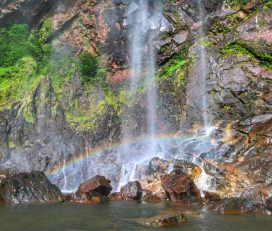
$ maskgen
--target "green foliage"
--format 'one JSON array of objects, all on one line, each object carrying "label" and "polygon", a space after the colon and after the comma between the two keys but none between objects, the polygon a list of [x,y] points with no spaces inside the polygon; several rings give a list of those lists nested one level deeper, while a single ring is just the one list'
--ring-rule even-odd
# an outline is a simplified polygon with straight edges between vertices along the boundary
[{"label": "green foliage", "polygon": [[234,43],[227,43],[223,48],[221,51],[222,54],[227,56],[234,55],[238,57],[246,55],[251,58],[256,60],[260,62],[260,64],[269,69],[272,69],[272,57],[270,54],[264,53],[259,52],[257,49],[254,49],[249,46],[248,47],[246,43],[241,43],[238,42]]},{"label": "green foliage", "polygon": [[235,7],[242,7],[246,5],[249,1],[247,0],[228,0],[228,4],[229,2],[230,6]]},{"label": "green foliage", "polygon": [[6,67],[15,65],[17,61],[24,57],[28,56],[32,56],[36,57],[40,52],[39,46],[36,39],[35,39],[33,35],[31,35],[26,24],[14,24],[6,28],[0,28],[0,66],[2,67]]},{"label": "green foliage", "polygon": [[227,43],[223,48],[221,51],[222,54],[227,56],[232,55],[236,55],[234,56],[238,57],[246,55],[250,57],[253,57],[251,53],[239,44],[235,43]]},{"label": "green foliage", "polygon": [[29,93],[36,85],[40,78],[36,77],[37,69],[37,62],[31,57],[25,57],[18,61],[16,65],[11,67],[4,67],[0,68],[0,108],[5,107],[9,107],[15,102],[19,100],[26,100]]},{"label": "green foliage", "polygon": [[265,12],[272,14],[272,1],[270,0],[268,0],[267,3],[264,4],[263,9]]},{"label": "green foliage", "polygon": [[30,32],[27,25],[23,24],[14,24],[7,27],[0,28],[0,108],[6,107],[6,108],[10,107],[14,103],[20,101],[23,105],[31,101],[31,92],[37,85],[40,79],[44,77],[43,72],[46,73],[48,58],[48,53],[44,53],[43,47],[45,44],[39,38],[39,30]]},{"label": "green foliage", "polygon": [[188,63],[188,59],[186,58],[187,52],[184,52],[183,54],[177,55],[170,59],[168,63],[167,63],[159,70],[157,78],[160,79],[173,79],[170,81],[173,81],[175,83],[176,87],[185,87],[187,83],[187,79],[185,77],[185,71]]},{"label": "green foliage", "polygon": [[47,18],[49,17],[45,18],[40,29],[39,30],[38,35],[39,33],[39,42],[42,44],[46,43],[46,42],[52,34],[53,30],[53,27],[51,22],[49,18]]},{"label": "green foliage", "polygon": [[84,83],[95,83],[97,79],[96,79],[98,71],[98,59],[99,58],[95,57],[88,52],[82,52],[80,56],[79,63],[79,65],[81,77]]}]

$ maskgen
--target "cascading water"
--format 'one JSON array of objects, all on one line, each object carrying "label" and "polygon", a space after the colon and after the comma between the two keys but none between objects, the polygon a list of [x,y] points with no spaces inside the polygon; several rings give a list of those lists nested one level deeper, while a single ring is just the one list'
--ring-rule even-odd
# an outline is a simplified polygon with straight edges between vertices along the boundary
[{"label": "cascading water", "polygon": [[202,106],[202,110],[203,116],[202,114],[203,120],[203,126],[204,124],[206,134],[210,134],[210,119],[208,113],[208,105],[207,92],[207,88],[208,68],[207,55],[205,46],[204,41],[204,37],[205,33],[204,29],[205,25],[205,14],[206,16],[205,8],[204,4],[202,0],[198,0],[197,4],[198,8],[200,21],[199,36],[198,42],[200,47],[199,52],[199,69],[200,69],[199,73],[201,73],[201,76],[199,76],[201,84]]},{"label": "cascading water", "polygon": [[[146,109],[146,121],[147,129],[139,136],[146,136],[150,138],[148,145],[145,150],[146,156],[150,156],[156,152],[156,142],[155,138],[156,128],[156,117],[157,91],[155,81],[155,62],[156,64],[155,56],[154,41],[159,34],[161,29],[162,13],[161,1],[143,0],[138,1],[132,1],[128,6],[125,14],[126,18],[126,25],[128,29],[129,58],[131,70],[130,73],[130,85],[128,90],[132,96],[132,100],[136,100],[137,90],[141,82],[146,83],[147,92],[145,101]],[[131,127],[127,120],[123,122],[123,143],[128,143],[128,139],[133,138]],[[133,171],[131,174],[131,170],[127,170],[122,172],[120,184],[129,176],[129,180],[133,179]],[[132,146],[126,145],[124,149],[125,155],[131,152]],[[131,118],[132,110],[128,109],[125,113],[125,118]],[[128,166],[122,166],[123,169],[128,169]]]}]

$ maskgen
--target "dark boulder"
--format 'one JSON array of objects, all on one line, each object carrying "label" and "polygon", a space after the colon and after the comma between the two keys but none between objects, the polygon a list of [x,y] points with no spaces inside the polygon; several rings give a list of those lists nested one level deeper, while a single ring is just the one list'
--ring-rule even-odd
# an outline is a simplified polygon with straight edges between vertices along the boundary
[{"label": "dark boulder", "polygon": [[272,211],[272,197],[268,197],[270,198],[267,198],[265,202],[265,206],[267,209]]},{"label": "dark boulder", "polygon": [[0,197],[7,203],[13,203],[11,204],[20,203],[51,203],[63,201],[63,197],[60,189],[49,181],[44,173],[36,171],[32,171],[31,173],[20,173],[12,175],[8,175],[2,178],[0,182]]},{"label": "dark boulder", "polygon": [[122,187],[120,193],[121,191],[121,198],[124,200],[137,200],[141,199],[142,195],[142,189],[141,184],[137,181],[132,181],[134,182],[129,182],[124,186]]},{"label": "dark boulder", "polygon": [[180,170],[175,170],[168,174],[163,177],[162,176],[161,182],[163,187],[166,192],[167,197],[172,201],[179,201],[185,199],[194,199],[201,200],[200,192],[196,186],[191,178],[186,174]]},{"label": "dark boulder", "polygon": [[76,193],[77,194],[87,194],[91,196],[100,196],[98,195],[104,196],[108,196],[112,190],[112,186],[110,184],[111,181],[102,176],[101,176],[98,175],[93,178],[84,182],[81,184],[80,185]]}]

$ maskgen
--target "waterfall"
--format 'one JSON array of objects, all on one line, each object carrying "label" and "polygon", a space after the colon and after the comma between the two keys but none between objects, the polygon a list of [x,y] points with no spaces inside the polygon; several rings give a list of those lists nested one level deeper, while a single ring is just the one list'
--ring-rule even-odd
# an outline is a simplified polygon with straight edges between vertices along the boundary
[{"label": "waterfall", "polygon": [[203,126],[204,124],[206,134],[210,134],[210,119],[208,114],[208,110],[209,104],[208,106],[207,90],[207,86],[206,88],[207,83],[208,73],[208,69],[207,54],[204,42],[205,28],[205,21],[206,13],[204,4],[202,0],[198,0],[197,4],[199,12],[200,23],[199,36],[198,42],[200,47],[199,52],[199,57],[200,55],[199,62],[199,67],[201,75],[200,78],[201,88],[202,102],[202,110]]},{"label": "waterfall", "polygon": [[[157,124],[157,106],[156,67],[156,54],[155,45],[160,33],[169,30],[169,23],[162,13],[162,2],[155,0],[131,0],[125,9],[124,18],[124,26],[127,34],[128,62],[130,70],[129,82],[126,87],[127,100],[127,107],[124,111],[122,117],[122,142],[116,146],[108,147],[101,147],[101,150],[90,150],[81,156],[76,158],[68,164],[64,162],[62,168],[50,176],[50,180],[55,183],[62,186],[62,190],[70,191],[76,189],[80,183],[96,175],[102,175],[110,179],[114,191],[119,191],[121,187],[131,180],[140,180],[142,175],[143,166],[148,166],[149,162],[152,158],[157,157],[171,161],[175,159],[182,159],[197,163],[201,160],[202,154],[211,151],[215,144],[212,143],[209,134],[213,131],[209,124],[209,119],[207,113],[208,104],[206,94],[206,81],[208,73],[206,58],[206,51],[203,45],[199,51],[198,68],[200,68],[200,75],[196,74],[194,83],[197,94],[201,97],[198,101],[202,103],[203,119],[205,126],[205,131],[201,131],[189,137],[183,137],[179,134],[171,134],[163,133]],[[199,7],[201,12],[200,17],[202,22],[197,43],[201,44],[201,40],[204,35],[204,23],[205,15],[200,2]],[[139,109],[135,107],[140,97],[142,105],[142,121],[134,121],[134,117],[140,117],[138,114],[134,116],[135,111]],[[199,183],[204,189],[207,185],[207,176],[203,170]],[[170,171],[174,168],[171,163],[168,170]],[[135,124],[140,127],[135,128]]]},{"label": "waterfall", "polygon": [[[144,136],[149,137],[150,141],[146,151],[147,155],[156,153],[156,149],[155,134],[157,129],[156,126],[156,119],[157,91],[155,82],[156,64],[154,44],[155,40],[159,34],[161,29],[161,22],[163,18],[162,13],[162,6],[160,1],[145,0],[133,1],[127,6],[125,15],[126,17],[126,25],[128,29],[129,58],[130,72],[130,82],[128,91],[129,91],[134,101],[137,95],[137,89],[144,84],[146,88],[146,98],[143,100],[146,108],[146,116],[145,114],[146,122],[146,129],[141,128],[141,132],[140,136]],[[128,121],[123,121],[123,139],[124,143],[127,143],[128,138],[134,138],[132,133],[131,124],[128,124]],[[125,113],[127,118],[132,118],[133,113],[129,108]],[[128,153],[131,147],[127,146],[126,152]]]},{"label": "waterfall", "polygon": [[152,0],[136,0],[130,2],[126,8],[125,17],[125,26],[127,27],[128,41],[128,52],[130,71],[129,88],[126,89],[133,101],[137,101],[138,89],[144,85],[146,89],[146,94],[144,100],[144,104],[146,109],[146,113],[144,117],[146,121],[141,124],[140,133],[135,136],[145,137],[148,139],[148,143],[144,148],[144,154],[135,152],[133,145],[127,144],[129,140],[134,139],[135,135],[132,128],[130,120],[133,116],[133,108],[128,107],[124,112],[122,125],[123,129],[123,142],[125,146],[123,150],[123,158],[130,156],[127,163],[122,165],[122,168],[118,188],[129,181],[134,179],[134,173],[137,165],[144,160],[155,155],[157,143],[155,136],[157,128],[156,125],[157,110],[156,112],[157,100],[157,90],[155,81],[156,67],[155,40],[163,29],[162,23],[163,19],[161,2]]}]

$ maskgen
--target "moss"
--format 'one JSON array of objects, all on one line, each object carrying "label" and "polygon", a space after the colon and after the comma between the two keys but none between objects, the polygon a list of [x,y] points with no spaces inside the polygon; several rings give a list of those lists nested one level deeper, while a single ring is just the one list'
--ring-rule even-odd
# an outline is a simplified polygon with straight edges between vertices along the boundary
[{"label": "moss", "polygon": [[224,105],[224,111],[227,112],[231,109],[231,106],[229,105]]},{"label": "moss", "polygon": [[120,90],[119,92],[114,94],[110,91],[104,92],[104,95],[98,96],[92,91],[88,97],[88,104],[83,105],[78,99],[74,99],[70,104],[68,109],[66,111],[65,115],[69,124],[73,128],[78,131],[94,130],[98,128],[102,119],[107,115],[113,113],[117,115],[121,116],[124,105],[127,105],[127,94],[124,90]]},{"label": "moss", "polygon": [[81,78],[84,83],[92,83],[96,82],[96,78],[98,71],[98,58],[94,56],[88,52],[82,52],[80,55],[79,62],[79,66],[80,70]]},{"label": "moss", "polygon": [[46,42],[52,34],[53,32],[53,26],[51,21],[49,17],[46,17],[43,21],[41,26],[39,30],[38,29],[39,41],[41,44],[45,44]]},{"label": "moss", "polygon": [[222,48],[221,53],[226,56],[234,55],[238,57],[246,55],[251,58],[256,60],[260,62],[261,65],[268,69],[272,69],[272,55],[265,53],[260,52],[256,49],[251,48],[251,46],[249,46],[244,42],[237,42],[233,43],[228,43]]},{"label": "moss", "polygon": [[7,68],[0,68],[0,108],[9,108],[14,102],[18,101],[22,101],[26,96],[33,88],[36,84],[40,77],[36,77],[37,65],[36,61],[31,57],[24,57],[14,66]]},{"label": "moss", "polygon": [[239,44],[235,43],[228,43],[222,48],[221,53],[226,56],[233,55],[237,56],[235,57],[240,57],[246,55],[250,57],[253,57],[251,53],[249,52],[243,47]]},{"label": "moss", "polygon": [[187,78],[185,74],[189,63],[189,61],[186,56],[187,56],[187,51],[185,50],[180,54],[173,57],[164,65],[160,69],[158,72],[157,77],[158,80],[167,79],[171,80],[176,88],[183,88],[186,86],[187,82]]},{"label": "moss", "polygon": [[46,72],[50,77],[52,81],[52,84],[54,89],[57,94],[61,94],[61,93],[66,82],[68,82],[75,73],[77,68],[77,61],[68,53],[64,54],[62,53],[54,52],[52,54],[48,64],[48,67],[46,68]]}]

